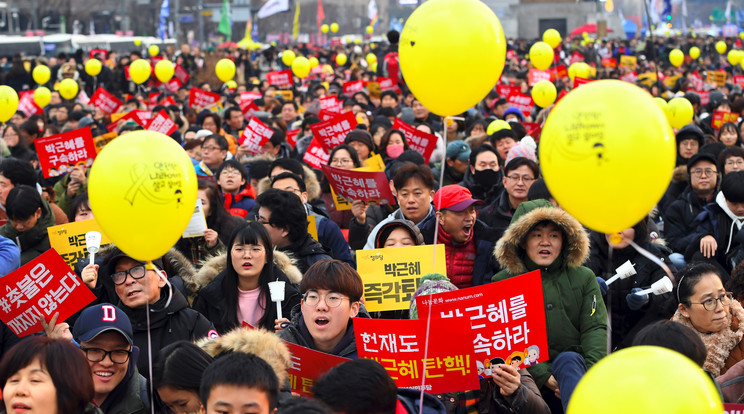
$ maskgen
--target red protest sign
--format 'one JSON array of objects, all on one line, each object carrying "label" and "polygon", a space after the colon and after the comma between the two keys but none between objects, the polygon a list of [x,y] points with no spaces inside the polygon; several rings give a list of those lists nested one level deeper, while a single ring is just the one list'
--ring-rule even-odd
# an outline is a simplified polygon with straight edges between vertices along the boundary
[{"label": "red protest sign", "polygon": [[321,110],[323,110],[327,112],[336,114],[340,114],[343,108],[343,102],[339,101],[336,96],[331,95],[326,97],[320,98],[319,101],[321,106]]},{"label": "red protest sign", "polygon": [[375,360],[381,364],[399,387],[421,389],[422,379],[425,373],[425,391],[434,394],[479,389],[479,383],[475,361],[472,356],[473,348],[472,341],[474,336],[460,321],[443,319],[431,324],[427,337],[427,319],[409,320],[391,320],[360,318],[353,318],[354,330],[359,357]]},{"label": "red protest sign", "polygon": [[383,205],[396,203],[395,199],[389,187],[387,178],[384,172],[359,171],[342,169],[331,167],[327,165],[322,165],[321,167],[331,186],[337,195],[345,199],[350,202],[353,200],[360,200]]},{"label": "red protest sign", "polygon": [[523,125],[527,131],[527,135],[531,136],[533,138],[537,141],[539,138],[541,131],[542,127],[541,124],[532,122],[524,122]]},{"label": "red protest sign", "polygon": [[174,75],[177,79],[181,81],[182,84],[186,84],[189,80],[190,76],[186,70],[179,64],[176,64],[174,68]]},{"label": "red protest sign", "polygon": [[738,120],[739,114],[730,112],[718,111],[714,111],[712,123],[712,127],[715,129],[720,129],[723,124],[730,122],[736,123]]},{"label": "red protest sign", "polygon": [[348,133],[356,127],[357,122],[352,112],[347,112],[336,116],[326,121],[314,124],[310,126],[312,133],[316,137],[326,150],[330,150],[343,143]]},{"label": "red protest sign", "polygon": [[107,114],[111,114],[116,112],[121,106],[124,103],[102,87],[98,87],[90,99],[90,103],[98,109]]},{"label": "red protest sign", "polygon": [[87,167],[91,166],[97,154],[93,141],[90,128],[79,129],[48,137],[38,138],[34,141],[43,175],[47,178],[57,176],[69,172],[72,166],[82,164]]},{"label": "red protest sign", "polygon": [[162,110],[152,118],[148,124],[146,128],[147,130],[160,132],[166,135],[170,135],[178,129],[177,125],[173,122],[165,111],[166,110]]},{"label": "red protest sign", "polygon": [[39,114],[43,112],[43,109],[36,104],[34,98],[34,91],[21,91],[19,94],[19,100],[18,104],[17,109],[23,112],[27,117],[35,114]]},{"label": "red protest sign", "polygon": [[497,92],[500,96],[505,97],[510,95],[514,93],[520,93],[521,91],[520,87],[511,85],[502,84],[498,84],[496,87]]},{"label": "red protest sign", "polygon": [[395,81],[391,78],[382,77],[378,77],[377,80],[378,83],[381,91],[392,90],[396,92],[396,93],[400,93],[400,89]]},{"label": "red protest sign", "polygon": [[349,359],[317,351],[287,342],[285,342],[291,354],[291,364],[288,371],[288,376],[292,392],[298,394],[303,397],[312,397],[313,394],[311,390],[314,383],[317,380],[330,369],[344,362],[349,361]]},{"label": "red protest sign", "polygon": [[703,106],[708,104],[710,99],[710,91],[697,90],[693,90],[693,92],[697,93],[700,97],[700,104]]},{"label": "red protest sign", "polygon": [[744,412],[744,404],[724,403],[724,414],[743,414]]},{"label": "red protest sign", "polygon": [[41,317],[48,321],[54,313],[60,312],[59,321],[65,320],[94,300],[95,296],[81,281],[54,249],[49,249],[32,261],[13,272],[3,277],[1,281],[3,295],[0,299],[0,318],[17,336],[22,337],[41,331]]},{"label": "red protest sign", "polygon": [[442,320],[454,320],[462,323],[464,317],[468,320],[475,337],[472,350],[477,360],[500,358],[506,361],[516,352],[521,352],[525,367],[548,359],[547,336],[542,284],[539,270],[529,273],[511,278],[500,282],[428,296],[420,296],[416,298],[419,318],[425,321],[430,311],[432,320],[437,324]]},{"label": "red protest sign", "polygon": [[513,93],[507,96],[507,100],[511,106],[518,108],[525,116],[529,116],[534,108],[534,102],[531,96],[517,92],[518,93]]},{"label": "red protest sign", "polygon": [[274,133],[274,132],[271,128],[267,126],[256,117],[252,117],[243,131],[239,140],[240,145],[247,147],[249,152],[253,154],[258,154]]},{"label": "red protest sign", "polygon": [[275,71],[267,73],[266,78],[269,85],[275,86],[281,89],[290,89],[293,85],[293,75],[291,70],[287,69],[282,71]]},{"label": "red protest sign", "polygon": [[417,129],[396,118],[393,124],[393,129],[397,129],[404,133],[405,136],[410,148],[422,154],[424,160],[428,163],[435,148],[436,148],[437,136]]},{"label": "red protest sign", "polygon": [[353,95],[354,93],[362,91],[364,88],[364,81],[360,80],[355,81],[345,82],[343,85],[343,94],[349,96]]},{"label": "red protest sign", "polygon": [[297,129],[293,130],[288,130],[286,134],[286,139],[288,144],[293,148],[296,146],[297,141],[300,130],[301,129]]},{"label": "red protest sign", "polygon": [[602,60],[601,62],[604,67],[615,68],[617,67],[617,63],[616,59],[612,58],[602,58]]},{"label": "red protest sign", "polygon": [[689,78],[692,84],[692,89],[694,89],[697,91],[702,91],[704,88],[704,82],[701,76],[696,74],[692,74]]},{"label": "red protest sign", "polygon": [[316,169],[320,169],[328,163],[330,156],[328,152],[327,153],[320,143],[317,137],[313,137],[310,144],[303,157],[303,161],[307,162],[312,168]]},{"label": "red protest sign", "polygon": [[575,89],[584,84],[589,83],[594,81],[594,79],[590,79],[584,78],[577,76],[575,76],[574,79],[574,83],[573,88]]},{"label": "red protest sign", "polygon": [[538,82],[544,80],[551,81],[551,72],[547,71],[543,71],[538,69],[533,68],[529,70],[528,77],[528,82],[529,86],[534,86]]},{"label": "red protest sign", "polygon": [[179,79],[174,77],[168,82],[163,85],[168,92],[175,93],[181,88],[183,84],[182,83]]},{"label": "red protest sign", "polygon": [[619,78],[623,81],[631,83],[635,83],[638,79],[638,77],[635,71],[631,71],[620,77],[622,78]]},{"label": "red protest sign", "polygon": [[558,94],[558,95],[556,99],[556,104],[565,96],[569,93],[564,89]]},{"label": "red protest sign", "polygon": [[555,67],[550,69],[552,77],[552,80],[560,79],[566,77],[568,77],[568,73],[567,69],[565,65],[559,65]]},{"label": "red protest sign", "polygon": [[735,75],[734,78],[734,83],[737,85],[744,86],[744,75]]},{"label": "red protest sign", "polygon": [[322,109],[319,111],[318,118],[322,121],[327,121],[333,118],[339,114],[331,112]]},{"label": "red protest sign", "polygon": [[112,114],[112,123],[108,124],[106,127],[109,132],[114,131],[117,127],[119,121],[127,121],[131,120],[142,126],[144,128],[147,124],[150,118],[150,114],[148,111],[138,110],[134,110],[129,112],[124,115],[119,117],[114,122],[113,120],[117,114]]},{"label": "red protest sign", "polygon": [[239,99],[241,111],[242,109],[244,113],[247,112],[243,109],[250,106],[253,101],[262,97],[261,93],[256,92],[252,92],[242,92]]},{"label": "red protest sign", "polygon": [[571,56],[569,62],[569,64],[571,64],[584,61],[585,59],[585,57],[580,53],[575,51]]},{"label": "red protest sign", "polygon": [[219,94],[210,92],[196,87],[194,87],[190,90],[189,97],[189,106],[195,108],[205,108],[210,106],[218,102],[220,98]]}]

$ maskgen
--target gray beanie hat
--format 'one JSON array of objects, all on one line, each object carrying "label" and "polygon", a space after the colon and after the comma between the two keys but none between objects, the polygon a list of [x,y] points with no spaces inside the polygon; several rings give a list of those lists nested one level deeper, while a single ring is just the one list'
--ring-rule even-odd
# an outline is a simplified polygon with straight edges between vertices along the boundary
[{"label": "gray beanie hat", "polygon": [[458,290],[456,286],[452,284],[446,276],[439,273],[431,273],[421,277],[419,287],[412,297],[409,313],[410,319],[418,319],[418,315],[416,303],[416,297],[423,295],[427,295]]}]

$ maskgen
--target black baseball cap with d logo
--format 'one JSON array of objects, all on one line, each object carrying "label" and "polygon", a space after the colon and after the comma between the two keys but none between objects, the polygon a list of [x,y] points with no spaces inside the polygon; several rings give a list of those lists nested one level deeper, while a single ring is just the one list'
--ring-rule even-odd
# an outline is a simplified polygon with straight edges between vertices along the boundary
[{"label": "black baseball cap with d logo", "polygon": [[89,307],[83,310],[80,316],[75,323],[73,329],[73,337],[78,343],[90,341],[100,334],[107,331],[116,331],[122,334],[131,346],[132,344],[133,330],[129,319],[125,312],[113,305],[108,303],[104,303]]}]

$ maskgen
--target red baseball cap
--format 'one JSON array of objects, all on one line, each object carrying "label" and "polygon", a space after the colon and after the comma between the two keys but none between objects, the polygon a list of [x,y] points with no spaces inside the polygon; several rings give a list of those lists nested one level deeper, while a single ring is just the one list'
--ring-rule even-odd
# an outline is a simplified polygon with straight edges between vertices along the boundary
[{"label": "red baseball cap", "polygon": [[466,188],[457,184],[452,184],[443,187],[435,193],[434,198],[435,209],[438,211],[445,209],[453,211],[462,211],[474,204],[484,204],[483,200],[473,199],[471,192]]}]

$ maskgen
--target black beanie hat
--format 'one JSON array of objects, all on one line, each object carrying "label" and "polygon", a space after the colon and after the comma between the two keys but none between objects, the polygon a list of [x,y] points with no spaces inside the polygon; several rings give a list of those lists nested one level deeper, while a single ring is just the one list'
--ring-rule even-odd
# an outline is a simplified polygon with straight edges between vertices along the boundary
[{"label": "black beanie hat", "polygon": [[364,130],[354,129],[348,133],[344,141],[344,144],[348,144],[355,141],[360,142],[369,148],[370,151],[374,151],[374,142],[370,133]]},{"label": "black beanie hat", "polygon": [[698,152],[691,157],[687,163],[687,172],[689,176],[691,170],[695,164],[702,160],[707,161],[713,164],[713,165],[717,165],[716,157],[712,154],[707,152]]}]

